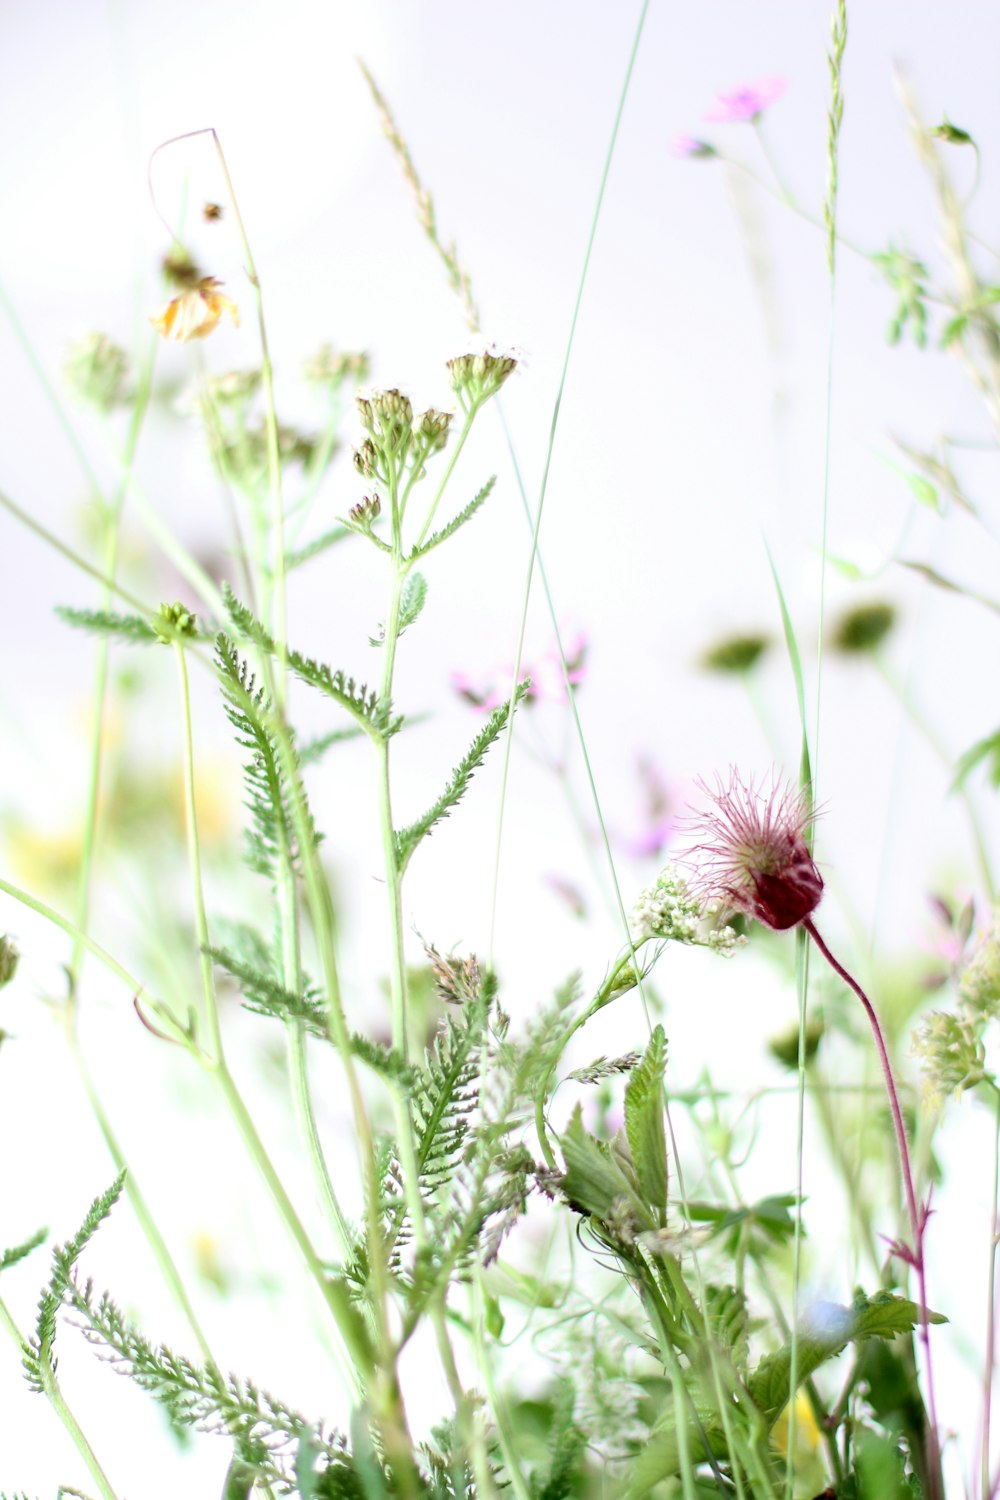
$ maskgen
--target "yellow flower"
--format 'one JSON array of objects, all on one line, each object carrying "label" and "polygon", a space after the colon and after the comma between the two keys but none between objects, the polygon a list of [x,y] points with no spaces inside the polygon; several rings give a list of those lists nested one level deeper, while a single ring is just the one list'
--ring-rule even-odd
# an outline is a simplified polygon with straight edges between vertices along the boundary
[{"label": "yellow flower", "polygon": [[165,338],[180,342],[186,342],[193,338],[205,338],[214,330],[224,312],[228,313],[234,325],[239,326],[239,312],[237,306],[216,289],[222,284],[215,278],[207,277],[173,297],[159,312],[151,316],[150,321]]}]

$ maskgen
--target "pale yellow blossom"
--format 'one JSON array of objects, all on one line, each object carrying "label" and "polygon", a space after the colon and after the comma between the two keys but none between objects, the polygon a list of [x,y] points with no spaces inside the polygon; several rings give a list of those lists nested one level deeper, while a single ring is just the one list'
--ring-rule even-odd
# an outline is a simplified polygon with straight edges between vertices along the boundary
[{"label": "pale yellow blossom", "polygon": [[237,306],[217,289],[221,284],[216,278],[207,277],[176,295],[158,312],[150,317],[153,325],[165,338],[178,342],[186,342],[193,338],[205,338],[215,329],[224,312],[228,313],[234,325],[239,326],[239,312]]}]

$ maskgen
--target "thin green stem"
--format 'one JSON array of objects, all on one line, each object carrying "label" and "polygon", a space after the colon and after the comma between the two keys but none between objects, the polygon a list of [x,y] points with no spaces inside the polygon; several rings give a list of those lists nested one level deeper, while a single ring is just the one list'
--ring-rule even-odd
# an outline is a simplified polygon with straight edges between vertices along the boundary
[{"label": "thin green stem", "polygon": [[481,402],[476,402],[469,409],[458,437],[450,453],[449,459],[412,550],[419,551],[429,532],[440,501],[468,437],[473,422],[480,408]]},{"label": "thin green stem", "polygon": [[209,951],[210,938],[204,900],[195,787],[195,766],[190,695],[184,645],[177,641],[174,646],[179,673],[182,707],[185,814],[194,907],[195,929],[198,945],[205,1021],[208,1029],[210,1056],[214,1065],[221,1066],[224,1060],[212,961]]},{"label": "thin green stem", "polygon": [[85,559],[6,495],[0,491],[0,505],[20,522],[81,571],[92,577],[128,604],[147,621],[153,619],[153,613],[145,602],[138,598]]},{"label": "thin green stem", "polygon": [[981,1447],[981,1500],[991,1500],[990,1454],[992,1393],[996,1361],[995,1332],[996,1304],[996,1276],[998,1233],[998,1209],[1000,1205],[1000,1089],[996,1089],[989,1252],[987,1288],[986,1324],[983,1381],[983,1417]]},{"label": "thin green stem", "polygon": [[[116,1494],[82,1428],[66,1402],[58,1382],[52,1363],[44,1352],[37,1358],[42,1390],[58,1418],[68,1433],[86,1465],[104,1500],[117,1500]],[[21,1353],[28,1347],[5,1303],[0,1298],[0,1322]]]}]

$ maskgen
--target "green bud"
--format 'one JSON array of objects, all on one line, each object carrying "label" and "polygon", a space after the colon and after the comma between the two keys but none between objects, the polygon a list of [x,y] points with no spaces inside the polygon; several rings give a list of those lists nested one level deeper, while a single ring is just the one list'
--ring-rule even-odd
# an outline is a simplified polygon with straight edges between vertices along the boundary
[{"label": "green bud", "polygon": [[[767,1042],[768,1050],[779,1063],[790,1071],[796,1071],[798,1067],[799,1049],[799,1027],[797,1022]],[[820,1015],[807,1017],[804,1040],[804,1056],[807,1065],[814,1060],[825,1031],[824,1021]]]},{"label": "green bud", "polygon": [[517,362],[513,357],[484,351],[483,353],[463,355],[447,362],[453,388],[460,396],[467,406],[476,405],[496,394],[516,367]]},{"label": "green bud", "polygon": [[418,434],[425,442],[429,452],[441,451],[446,444],[452,417],[449,413],[430,408],[419,416],[416,429]]},{"label": "green bud", "polygon": [[9,984],[14,977],[17,969],[20,956],[20,952],[12,938],[4,934],[0,939],[0,988]]},{"label": "green bud", "polygon": [[700,664],[704,670],[726,674],[740,674],[750,671],[769,648],[770,640],[766,635],[750,633],[726,639],[707,649],[700,659]]},{"label": "green bud", "polygon": [[876,601],[860,605],[843,613],[835,623],[832,632],[832,646],[843,654],[858,654],[875,650],[892,630],[896,621],[896,609],[887,602]]},{"label": "green bud", "polygon": [[987,1075],[984,1068],[985,1047],[968,1018],[937,1010],[931,1013],[917,1030],[913,1044],[913,1052],[922,1059],[925,1077],[932,1097],[939,1097],[945,1093],[959,1094],[983,1081]]},{"label": "green bud", "polygon": [[191,638],[197,636],[197,616],[178,601],[171,605],[161,603],[158,613],[159,618],[167,629],[161,630],[155,628],[158,641],[164,644],[172,644],[178,636]]},{"label": "green bud", "polygon": [[354,466],[358,473],[366,477],[373,477],[377,474],[378,453],[371,439],[366,439],[359,449],[355,451],[353,458]]},{"label": "green bud", "polygon": [[974,140],[968,132],[952,124],[945,118],[940,125],[929,128],[928,134],[933,138],[942,140],[950,144],[965,145],[975,145]]},{"label": "green bud", "polygon": [[960,999],[969,1012],[982,1019],[989,1019],[1000,1015],[1000,909],[994,915],[989,932],[977,948],[970,961],[961,971],[958,978],[958,988]]}]

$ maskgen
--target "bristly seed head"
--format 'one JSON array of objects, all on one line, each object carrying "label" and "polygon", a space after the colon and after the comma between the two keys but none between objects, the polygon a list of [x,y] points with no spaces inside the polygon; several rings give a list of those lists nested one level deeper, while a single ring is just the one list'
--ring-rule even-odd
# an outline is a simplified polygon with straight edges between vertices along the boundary
[{"label": "bristly seed head", "polygon": [[698,783],[714,804],[714,809],[696,815],[687,826],[697,841],[689,845],[684,862],[694,869],[689,889],[703,901],[719,900],[776,930],[786,930],[805,920],[821,901],[824,885],[805,838],[814,816],[806,794],[795,790],[775,776],[768,790],[750,780],[745,784],[734,769],[726,786],[719,777],[714,791],[703,782]]}]

